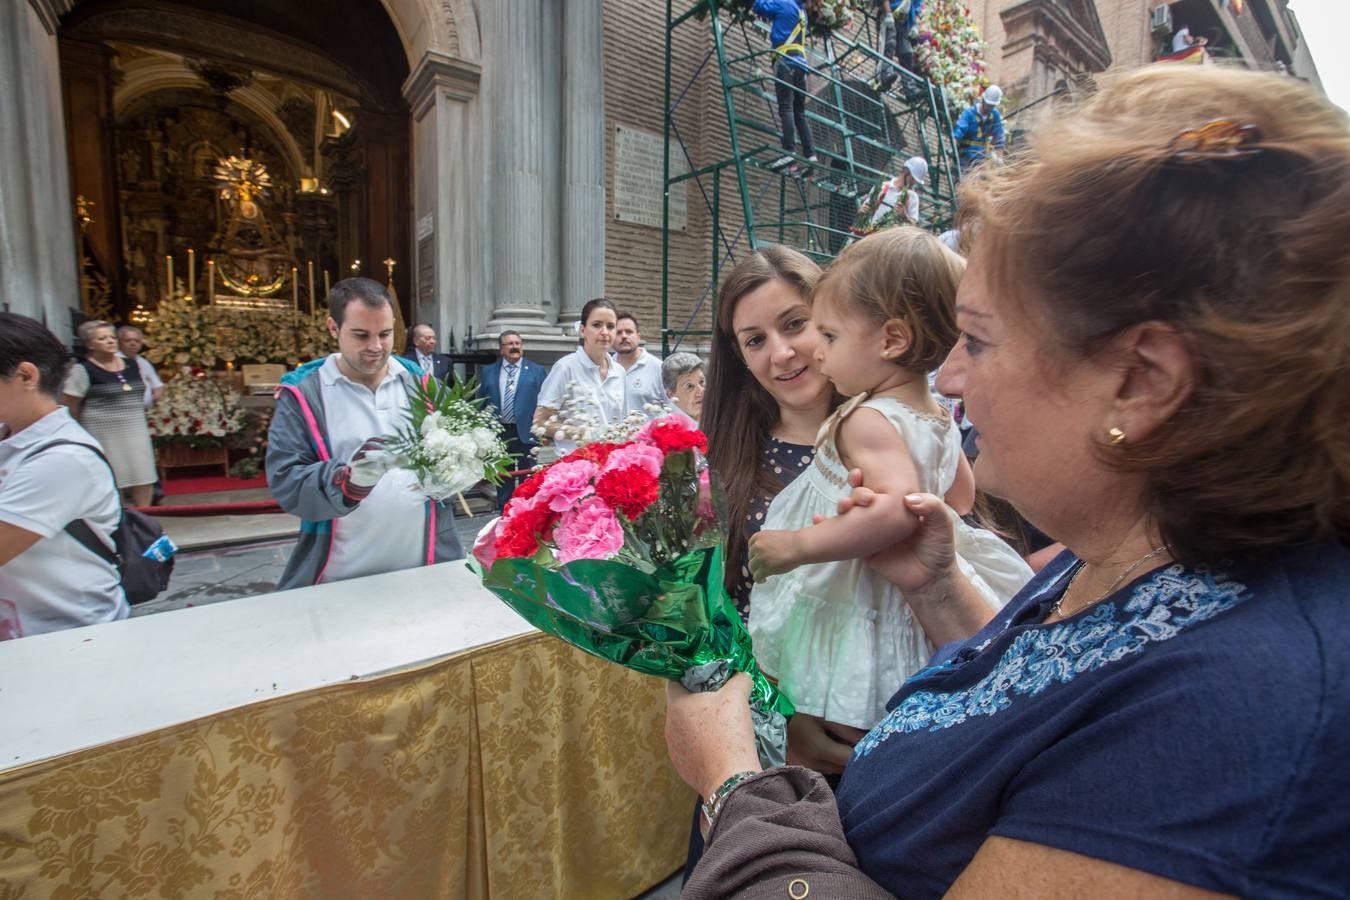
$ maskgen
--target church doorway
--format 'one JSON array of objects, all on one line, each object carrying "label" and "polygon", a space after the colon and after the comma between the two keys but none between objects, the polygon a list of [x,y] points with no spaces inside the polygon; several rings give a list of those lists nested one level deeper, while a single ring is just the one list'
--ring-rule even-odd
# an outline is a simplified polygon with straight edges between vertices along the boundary
[{"label": "church doorway", "polygon": [[356,274],[392,282],[405,310],[411,294],[409,111],[400,89],[410,74],[402,41],[380,0],[347,0],[337,15],[328,0],[77,0],[61,22],[59,48],[73,199],[82,204],[81,287],[84,309],[122,322],[148,313],[171,291],[192,290],[198,300],[310,311],[311,303],[322,306],[328,283]]}]

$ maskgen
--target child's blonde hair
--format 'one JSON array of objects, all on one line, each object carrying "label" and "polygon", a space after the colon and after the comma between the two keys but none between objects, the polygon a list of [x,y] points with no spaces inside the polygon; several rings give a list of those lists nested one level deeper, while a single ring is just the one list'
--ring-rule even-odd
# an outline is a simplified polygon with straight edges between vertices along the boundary
[{"label": "child's blonde hair", "polygon": [[813,291],[812,299],[828,295],[849,309],[873,319],[879,324],[895,318],[904,322],[912,332],[910,347],[894,361],[903,368],[930,371],[940,366],[959,338],[955,310],[955,296],[966,262],[930,233],[906,224],[871,234],[847,247],[826,270]]}]

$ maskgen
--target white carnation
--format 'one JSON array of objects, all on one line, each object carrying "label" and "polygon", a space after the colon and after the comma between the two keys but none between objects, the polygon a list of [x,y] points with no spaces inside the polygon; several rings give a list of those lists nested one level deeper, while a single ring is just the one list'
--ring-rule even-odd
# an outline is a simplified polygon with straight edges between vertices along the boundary
[{"label": "white carnation", "polygon": [[433,458],[444,458],[454,450],[454,437],[444,430],[434,430],[429,433],[425,433],[421,444],[426,455]]},{"label": "white carnation", "polygon": [[494,451],[498,441],[497,436],[487,428],[479,427],[472,430],[472,437],[476,447],[478,455],[485,456]]},{"label": "white carnation", "polygon": [[438,411],[433,411],[425,417],[420,427],[420,432],[424,437],[435,431],[443,430],[442,419],[442,414]]}]

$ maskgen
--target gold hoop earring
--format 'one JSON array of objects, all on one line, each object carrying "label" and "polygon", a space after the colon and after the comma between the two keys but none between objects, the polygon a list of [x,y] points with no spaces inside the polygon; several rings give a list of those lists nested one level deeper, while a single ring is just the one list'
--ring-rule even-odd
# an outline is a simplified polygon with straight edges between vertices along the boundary
[{"label": "gold hoop earring", "polygon": [[1109,439],[1109,444],[1113,446],[1123,443],[1126,439],[1126,435],[1124,431],[1118,427],[1113,427],[1108,430]]}]

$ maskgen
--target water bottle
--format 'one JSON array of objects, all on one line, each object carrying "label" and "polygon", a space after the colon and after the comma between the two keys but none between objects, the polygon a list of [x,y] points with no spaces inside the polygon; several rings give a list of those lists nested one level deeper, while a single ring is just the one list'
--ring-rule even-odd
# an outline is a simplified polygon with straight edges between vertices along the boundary
[{"label": "water bottle", "polygon": [[160,562],[168,561],[176,552],[178,548],[167,535],[161,535],[143,552],[143,556]]}]

